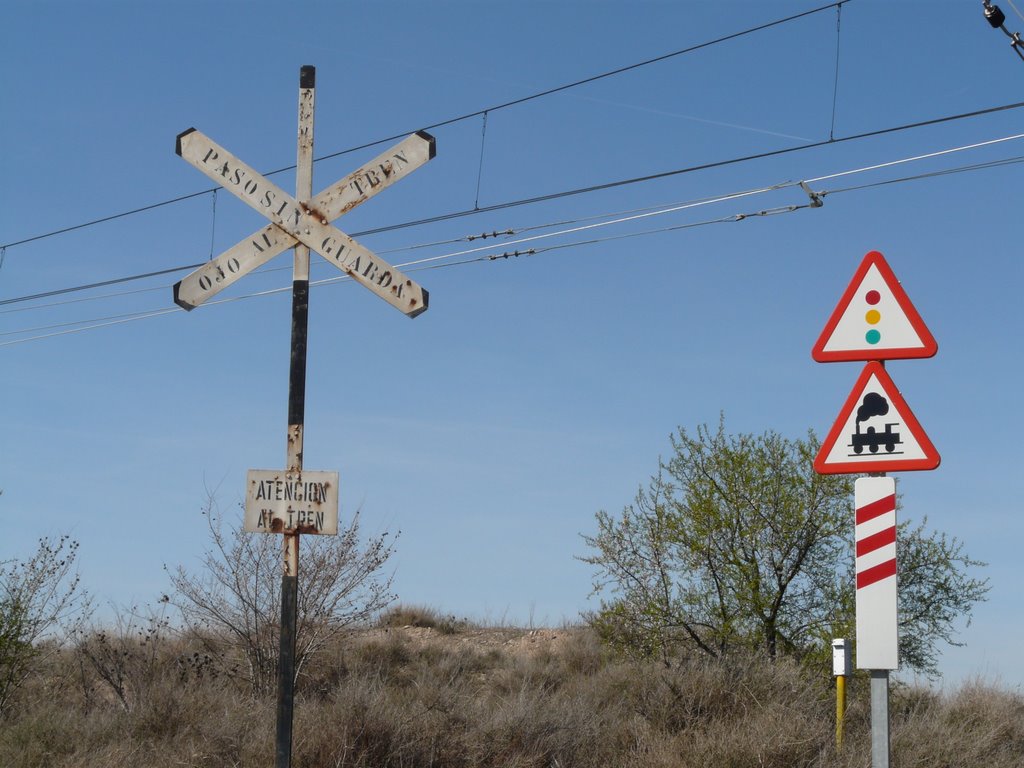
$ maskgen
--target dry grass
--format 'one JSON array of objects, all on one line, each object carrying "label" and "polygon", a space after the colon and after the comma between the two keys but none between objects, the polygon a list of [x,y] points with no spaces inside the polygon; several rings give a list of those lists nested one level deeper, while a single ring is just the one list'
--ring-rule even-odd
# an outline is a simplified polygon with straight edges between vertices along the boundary
[{"label": "dry grass", "polygon": [[[298,684],[293,765],[299,768],[590,768],[768,767],[865,768],[870,765],[867,683],[852,681],[845,751],[835,754],[832,683],[786,661],[771,663],[753,656],[718,662],[695,659],[672,668],[610,659],[589,631],[485,629],[463,625],[454,632],[423,625],[423,609],[409,615],[350,636],[312,662]],[[25,687],[10,718],[0,724],[0,766],[45,768],[266,766],[273,763],[274,697],[254,699],[239,682],[194,671],[188,639],[166,640],[150,665],[130,671],[146,678],[132,689],[147,692],[128,709],[71,650],[53,657],[47,669]],[[975,682],[946,695],[919,688],[896,688],[892,698],[893,768],[1019,768],[1024,750],[1024,696]]]},{"label": "dry grass", "polygon": [[454,634],[471,626],[466,619],[458,619],[452,615],[445,615],[432,608],[421,606],[416,606],[399,604],[383,612],[377,622],[378,627],[389,628],[404,628],[408,627],[436,629],[444,634]]}]

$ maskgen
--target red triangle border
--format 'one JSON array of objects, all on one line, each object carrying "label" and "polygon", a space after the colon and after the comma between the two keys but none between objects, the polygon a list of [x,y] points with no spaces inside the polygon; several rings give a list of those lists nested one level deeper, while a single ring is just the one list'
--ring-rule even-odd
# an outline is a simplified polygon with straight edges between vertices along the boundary
[{"label": "red triangle border", "polygon": [[[897,388],[881,362],[873,361],[866,364],[830,431],[824,440],[812,466],[817,474],[859,474],[875,472],[933,470],[939,466],[941,458]],[[910,459],[887,459],[881,456],[875,461],[839,462],[825,464],[826,460],[840,437],[851,414],[858,404],[871,376],[877,378],[892,407],[898,414],[924,453],[924,458]]]},{"label": "red triangle border", "polygon": [[[929,358],[937,354],[937,343],[925,324],[882,254],[877,251],[870,251],[865,256],[812,349],[812,358],[818,362],[839,362],[896,359]],[[871,266],[876,267],[913,328],[923,343],[923,347],[876,349],[843,350],[826,352],[824,348],[855,296]]]}]

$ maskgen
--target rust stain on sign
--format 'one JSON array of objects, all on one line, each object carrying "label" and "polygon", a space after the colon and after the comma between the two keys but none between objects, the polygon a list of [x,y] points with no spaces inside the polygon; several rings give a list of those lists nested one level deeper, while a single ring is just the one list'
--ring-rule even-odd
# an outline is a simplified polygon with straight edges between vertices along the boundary
[{"label": "rust stain on sign", "polygon": [[338,526],[338,472],[311,471],[251,470],[248,472],[244,530],[250,532],[280,533],[287,534],[298,533],[328,535],[336,535]]}]

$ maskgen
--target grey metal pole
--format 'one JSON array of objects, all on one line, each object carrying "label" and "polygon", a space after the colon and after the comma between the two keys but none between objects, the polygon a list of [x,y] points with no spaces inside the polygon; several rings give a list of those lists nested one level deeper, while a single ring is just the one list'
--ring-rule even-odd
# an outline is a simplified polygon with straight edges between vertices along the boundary
[{"label": "grey metal pole", "polygon": [[[872,768],[890,768],[890,728],[889,705],[889,669],[878,670],[874,669],[870,671],[871,719],[871,742]],[[886,472],[871,473],[871,476],[886,477]]]},{"label": "grey metal pole", "polygon": [[[283,570],[281,586],[281,620],[278,677],[278,697],[276,743],[276,768],[290,768],[291,761],[294,700],[295,652],[297,625],[299,533],[284,534],[283,551]],[[308,324],[309,276],[310,248],[300,244],[294,248],[291,353],[289,388],[287,451],[287,471],[301,473],[303,462],[304,414]],[[315,67],[306,65],[300,69],[296,187],[296,199],[300,204],[307,203],[312,196],[313,123],[315,100]]]},{"label": "grey metal pole", "polygon": [[890,768],[890,729],[889,706],[889,670],[871,670],[871,690],[871,742],[872,768]]}]

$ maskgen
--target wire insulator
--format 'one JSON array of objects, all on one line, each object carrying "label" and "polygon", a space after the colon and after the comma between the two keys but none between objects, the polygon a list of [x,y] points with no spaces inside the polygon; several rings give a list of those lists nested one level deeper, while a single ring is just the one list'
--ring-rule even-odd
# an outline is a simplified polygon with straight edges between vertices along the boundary
[{"label": "wire insulator", "polygon": [[991,5],[986,2],[984,9],[984,15],[991,27],[998,29],[1003,26],[1005,22],[1005,15],[998,6]]}]

